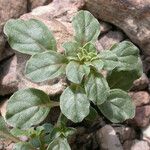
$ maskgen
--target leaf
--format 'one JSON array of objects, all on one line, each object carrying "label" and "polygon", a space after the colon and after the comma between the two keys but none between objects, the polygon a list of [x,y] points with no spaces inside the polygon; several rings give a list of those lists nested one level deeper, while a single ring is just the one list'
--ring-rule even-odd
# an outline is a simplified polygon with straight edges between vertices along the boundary
[{"label": "leaf", "polygon": [[73,82],[74,83],[79,84],[81,83],[84,76],[89,74],[90,72],[90,68],[87,66],[83,64],[79,64],[81,63],[74,61],[72,61],[67,65],[66,70],[66,75],[69,81]]},{"label": "leaf", "polygon": [[110,90],[110,94],[105,102],[99,106],[100,111],[104,114],[104,116],[110,120],[111,122],[116,123],[122,122],[126,120],[127,119],[133,118],[135,114],[135,107],[132,102],[131,98],[129,96],[127,92],[126,94],[126,92],[119,89],[112,89],[114,90]]},{"label": "leaf", "polygon": [[65,49],[65,54],[66,56],[70,56],[77,57],[77,54],[80,46],[79,43],[78,43],[75,41],[71,41],[67,42],[63,44],[63,48]]},{"label": "leaf", "polygon": [[111,51],[116,54],[118,58],[118,62],[117,69],[120,70],[135,70],[137,68],[137,64],[139,60],[138,58],[139,56],[139,49],[132,43],[128,41],[124,41],[120,43],[116,45],[114,45],[111,49]]},{"label": "leaf", "polygon": [[46,51],[48,52],[45,52],[33,55],[28,61],[26,65],[26,68],[25,73],[26,77],[30,79],[35,82],[41,82],[47,80],[53,79],[60,76],[60,75],[64,74],[65,70],[66,61],[67,61],[65,57],[62,55],[56,52],[50,51]]},{"label": "leaf", "polygon": [[103,61],[99,59],[96,59],[90,62],[84,64],[88,64],[86,65],[90,66],[94,67],[97,71],[98,72],[100,72],[104,65],[104,62]]},{"label": "leaf", "polygon": [[118,59],[116,54],[115,54],[109,50],[105,50],[105,51],[100,52],[100,54],[98,55],[100,59],[101,60],[102,60],[104,64],[103,63],[103,68],[107,70],[112,70],[117,67],[118,63]]},{"label": "leaf", "polygon": [[112,47],[110,51],[108,50],[102,52],[98,55],[100,59],[104,62],[104,69],[108,70],[112,70],[116,68],[119,71],[123,71],[137,70],[137,67],[140,71],[142,67],[141,62],[139,56],[139,51],[137,47],[132,43],[127,41],[124,41],[122,42],[113,46]]},{"label": "leaf", "polygon": [[96,110],[92,107],[90,107],[90,111],[89,115],[84,119],[90,122],[93,122],[96,117],[98,117],[98,114]]},{"label": "leaf", "polygon": [[109,87],[107,82],[105,78],[101,75],[95,72],[94,72],[92,73],[88,76],[88,77],[85,82],[85,89],[88,99],[92,101],[94,104],[99,105],[103,103],[105,100],[106,102],[107,97],[109,93]]},{"label": "leaf", "polygon": [[32,55],[34,54],[43,52],[47,50],[56,50],[56,42],[52,34],[46,26],[41,21],[33,19],[27,20],[27,21],[19,19],[13,20],[15,19],[11,19],[5,24],[4,28],[4,32],[6,35],[8,39],[8,41],[10,45],[13,49],[26,54]]},{"label": "leaf", "polygon": [[77,42],[81,44],[81,46],[83,46],[87,43],[90,42],[94,43],[97,39],[100,33],[100,25],[98,21],[91,13],[87,11],[82,10],[78,12],[76,16],[75,15],[72,22],[75,32],[75,37],[74,37]]},{"label": "leaf", "polygon": [[134,80],[138,79],[141,75],[142,74],[140,74],[136,71],[135,70],[131,71],[120,71],[114,70],[108,74],[107,79],[109,85],[111,89],[116,88],[121,89],[127,91],[132,87]]},{"label": "leaf", "polygon": [[48,150],[71,150],[71,149],[68,143],[66,138],[62,138],[60,137],[56,139],[50,143],[47,149]]},{"label": "leaf", "polygon": [[87,50],[88,53],[97,53],[96,47],[91,43],[89,42],[87,43],[82,47]]},{"label": "leaf", "polygon": [[31,144],[24,142],[20,142],[16,144],[15,144],[13,148],[13,150],[37,150],[33,148]]},{"label": "leaf", "polygon": [[77,122],[81,122],[89,113],[89,109],[90,105],[89,100],[88,100],[86,95],[84,89],[78,86],[73,86],[73,85],[65,89],[60,98],[60,107],[62,112],[67,118],[76,123]]},{"label": "leaf", "polygon": [[16,128],[20,128],[25,129],[29,128],[34,125],[36,125],[42,122],[47,116],[50,110],[50,100],[47,94],[40,90],[31,88],[27,88],[29,89],[25,89],[18,91],[11,96],[8,102],[7,106],[6,119],[8,123],[12,126]]},{"label": "leaf", "polygon": [[11,134],[8,127],[7,126],[3,118],[4,117],[0,117],[0,138],[3,138],[8,139],[14,142],[18,142],[20,140],[18,139]]}]

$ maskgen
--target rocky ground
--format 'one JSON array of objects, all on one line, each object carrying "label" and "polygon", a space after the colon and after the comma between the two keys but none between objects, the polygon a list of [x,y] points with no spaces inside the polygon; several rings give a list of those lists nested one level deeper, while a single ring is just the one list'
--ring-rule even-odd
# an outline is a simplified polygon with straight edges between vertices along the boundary
[{"label": "rocky ground", "polygon": [[[0,0],[0,25],[0,97],[1,105],[0,109],[1,115],[5,115],[5,104],[10,95],[19,89],[27,87],[32,87],[40,89],[53,96],[56,96],[62,92],[66,85],[63,79],[58,79],[54,81],[50,81],[45,83],[36,84],[29,81],[23,76],[24,65],[29,56],[16,53],[9,47],[2,32],[3,26],[8,19],[21,17],[23,19],[35,18],[42,21],[51,29],[55,36],[57,41],[58,41],[57,46],[60,51],[64,51],[61,45],[63,42],[72,38],[73,31],[70,23],[73,15],[80,9],[86,9],[90,11],[99,19],[101,26],[101,34],[96,44],[99,51],[110,48],[113,44],[118,43],[126,39],[135,43],[141,49],[141,58],[143,62],[144,73],[141,78],[135,81],[129,94],[132,98],[136,106],[136,114],[134,118],[121,124],[112,124],[102,116],[97,118],[94,122],[88,124],[85,122],[77,125],[77,133],[70,139],[70,143],[73,150],[96,150],[100,149],[105,150],[150,150],[150,90],[149,82],[150,74],[150,20],[150,0],[120,0],[116,1],[108,0],[55,0],[52,1],[48,0],[8,0]],[[0,141],[0,150],[11,150],[13,145],[10,141]]]}]

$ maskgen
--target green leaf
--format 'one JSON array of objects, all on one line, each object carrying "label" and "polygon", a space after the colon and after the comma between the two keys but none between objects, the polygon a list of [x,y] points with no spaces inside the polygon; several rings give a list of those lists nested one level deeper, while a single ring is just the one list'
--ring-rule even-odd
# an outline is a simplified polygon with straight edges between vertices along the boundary
[{"label": "green leaf", "polygon": [[22,130],[18,128],[12,128],[14,129],[10,130],[10,133],[15,136],[17,137],[24,136],[28,136],[29,138],[30,134],[28,131],[29,130]]},{"label": "green leaf", "polygon": [[103,67],[104,69],[108,70],[112,70],[117,67],[118,63],[118,59],[116,54],[115,54],[109,50],[105,50],[105,51],[100,52],[100,54],[98,55],[100,59],[101,60],[102,60],[104,64]]},{"label": "green leaf", "polygon": [[31,144],[24,142],[20,142],[16,144],[15,144],[13,148],[13,150],[37,150],[33,148]]},{"label": "green leaf", "polygon": [[96,117],[98,117],[98,114],[96,110],[92,107],[90,107],[90,111],[89,115],[84,119],[90,122],[93,122]]},{"label": "green leaf", "polygon": [[35,82],[41,82],[46,80],[53,79],[60,76],[60,75],[64,74],[65,70],[66,61],[67,61],[65,57],[62,55],[56,52],[50,51],[46,51],[48,52],[45,52],[33,55],[28,61],[26,65],[26,68],[25,73],[26,77],[30,79]]},{"label": "green leaf", "polygon": [[63,48],[65,49],[65,55],[68,56],[77,57],[77,54],[80,46],[79,43],[78,43],[75,41],[70,41],[68,42],[67,42],[63,44]]},{"label": "green leaf", "polygon": [[109,93],[109,88],[108,84],[106,80],[101,74],[94,72],[92,73],[88,76],[88,77],[85,82],[85,90],[89,100],[91,100],[94,104],[99,105],[103,103],[105,100],[106,102],[107,97]]},{"label": "green leaf", "polygon": [[86,95],[84,89],[78,86],[73,86],[73,85],[65,89],[60,98],[60,107],[62,112],[66,117],[74,122],[81,122],[89,113],[89,109],[90,105],[89,100],[88,100]]},{"label": "green leaf", "polygon": [[43,92],[43,91],[31,88],[27,89],[25,89],[18,91],[11,96],[8,102],[7,106],[6,119],[8,123],[12,126],[16,128],[20,128],[24,129],[29,128],[34,125],[36,125],[42,122],[47,116],[50,110],[50,100],[48,95]]},{"label": "green leaf", "polygon": [[74,83],[79,84],[81,83],[84,76],[89,74],[90,73],[90,69],[87,65],[81,64],[80,63],[75,61],[72,61],[67,65],[66,70],[66,75],[69,81],[73,82]]},{"label": "green leaf", "polygon": [[83,46],[84,50],[85,48],[87,52],[90,53],[97,53],[96,47],[91,43],[89,42],[87,43]]},{"label": "green leaf", "polygon": [[19,142],[19,139],[14,136],[10,133],[9,129],[6,124],[3,118],[4,117],[0,117],[0,138],[3,138],[8,139],[14,142]]},{"label": "green leaf", "polygon": [[75,32],[75,37],[74,37],[77,42],[81,44],[81,46],[83,46],[87,43],[90,42],[94,43],[97,39],[100,33],[100,25],[98,21],[91,13],[87,11],[82,10],[78,12],[76,16],[75,15],[72,22]]},{"label": "green leaf", "polygon": [[121,71],[113,70],[113,71],[109,73],[107,77],[107,81],[111,89],[116,88],[121,89],[127,91],[132,87],[134,80],[138,79],[141,75],[142,74],[140,74],[135,70],[131,71],[133,70],[129,71]]},{"label": "green leaf", "polygon": [[111,48],[111,51],[116,54],[118,58],[118,62],[117,69],[120,70],[135,70],[137,68],[137,64],[139,60],[138,58],[139,56],[139,49],[132,43],[128,41],[124,41],[120,43],[115,45]]},{"label": "green leaf", "polygon": [[127,119],[133,118],[135,114],[135,108],[134,104],[133,104],[131,99],[128,94],[127,92],[126,94],[126,92],[119,89],[112,89],[114,90],[110,90],[110,94],[105,102],[99,106],[100,111],[104,114],[104,116],[110,120],[111,122],[116,123],[122,122],[126,120]]},{"label": "green leaf", "polygon": [[57,138],[49,144],[48,148],[46,149],[49,150],[71,150],[71,149],[66,138],[62,138],[61,137]]},{"label": "green leaf", "polygon": [[104,62],[104,69],[108,70],[112,70],[116,68],[117,68],[118,71],[127,70],[125,71],[133,70],[137,70],[138,66],[140,71],[142,67],[141,62],[139,56],[139,51],[137,47],[132,43],[128,41],[124,41],[122,42],[113,46],[112,47],[110,51],[108,50],[102,52],[98,55],[100,59]]},{"label": "green leaf", "polygon": [[95,67],[94,68],[98,71],[96,72],[100,72],[104,65],[104,62],[103,61],[99,59],[96,59],[90,62],[84,63],[87,64],[89,66]]},{"label": "green leaf", "polygon": [[38,53],[40,53],[47,50],[56,50],[56,42],[52,34],[46,26],[41,21],[33,19],[27,20],[27,21],[19,19],[13,20],[15,19],[11,19],[5,24],[4,28],[4,32],[6,35],[8,39],[8,41],[11,47],[15,50],[19,51],[19,52],[31,55]]}]

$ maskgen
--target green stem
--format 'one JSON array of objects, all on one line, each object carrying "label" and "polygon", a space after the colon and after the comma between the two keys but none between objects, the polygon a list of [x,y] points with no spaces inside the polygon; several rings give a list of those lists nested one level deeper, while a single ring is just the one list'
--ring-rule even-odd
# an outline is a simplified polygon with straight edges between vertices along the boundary
[{"label": "green stem", "polygon": [[50,108],[55,107],[56,107],[60,105],[59,102],[55,101],[50,101],[49,103],[41,105],[44,107],[52,107]]}]

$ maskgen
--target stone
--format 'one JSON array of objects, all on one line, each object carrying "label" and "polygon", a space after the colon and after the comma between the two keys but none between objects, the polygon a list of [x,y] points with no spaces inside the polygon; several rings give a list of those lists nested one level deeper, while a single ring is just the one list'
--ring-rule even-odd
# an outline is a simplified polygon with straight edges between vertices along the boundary
[{"label": "stone", "polygon": [[123,148],[115,131],[112,126],[108,125],[105,125],[105,126],[98,130],[96,133],[97,140],[99,144],[100,148],[100,149],[104,150],[108,149],[106,150],[123,150]]},{"label": "stone", "polygon": [[29,7],[30,10],[39,6],[41,6],[49,4],[49,3],[53,1],[51,0],[29,0],[29,4],[28,4],[30,8]]},{"label": "stone", "polygon": [[133,101],[136,106],[136,107],[145,105],[150,103],[150,96],[148,92],[144,91],[141,91],[137,92],[130,92],[129,94],[131,97]]},{"label": "stone", "polygon": [[119,138],[121,142],[122,143],[123,143],[128,140],[132,140],[136,138],[136,133],[134,129],[134,128],[122,126],[118,127],[114,127],[114,129]]},{"label": "stone", "polygon": [[4,52],[0,55],[0,62],[4,60],[6,60],[13,56],[15,54],[13,50],[9,48],[4,48],[6,49],[2,51]]},{"label": "stone", "polygon": [[148,127],[147,125],[147,127],[142,129],[142,140],[144,140],[148,142],[150,146],[150,123]]},{"label": "stone", "polygon": [[27,1],[25,0],[0,0],[0,15],[1,13],[0,18],[0,56],[1,58],[1,53],[4,51],[5,47],[5,41],[6,41],[3,34],[2,35],[3,29],[3,27],[7,20],[9,20],[11,18],[17,18],[21,15],[27,12]]},{"label": "stone", "polygon": [[1,62],[0,69],[0,95],[4,95],[2,96],[13,93],[14,92],[18,89],[18,82],[16,73],[17,69],[16,71],[17,67],[16,69],[17,65],[17,60],[16,56],[14,56],[12,57],[6,61],[2,63]]},{"label": "stone", "polygon": [[124,142],[123,145],[123,150],[131,150],[131,148],[133,141],[132,140],[128,140]]},{"label": "stone", "polygon": [[[70,23],[72,15],[76,13],[79,9],[81,7],[82,3],[77,1],[67,1],[63,0],[59,2],[58,0],[53,1],[53,2],[46,6],[42,6],[33,10],[33,12],[28,13],[21,16],[20,18],[26,20],[33,18],[37,19],[43,22],[53,33],[56,39],[57,43],[57,47],[59,52],[63,52],[62,44],[67,41],[69,41],[72,37],[73,32],[71,28],[71,23]],[[17,80],[17,85],[15,85],[15,89],[11,87],[11,93],[16,91],[17,90],[29,87],[36,88],[42,90],[48,94],[51,95],[60,94],[66,87],[66,83],[64,79],[63,78],[55,79],[51,81],[48,81],[40,83],[34,83],[27,79],[24,74],[25,67],[26,61],[31,57],[28,55],[22,54],[18,52],[14,52],[16,53],[15,57],[17,57],[17,62],[15,65],[15,74],[10,81],[14,83],[13,80],[14,77],[16,82]],[[0,78],[3,78],[3,82],[2,86],[3,88],[0,89],[0,95],[3,95],[10,94],[10,91],[8,91],[9,87],[6,79],[4,83],[5,75],[5,73],[4,73],[0,75]],[[9,70],[13,67],[9,67],[8,71],[12,72]],[[7,68],[5,64],[3,68],[5,67]],[[3,89],[7,88],[6,89],[6,90]]]},{"label": "stone", "polygon": [[146,141],[143,141],[135,140],[132,145],[131,148],[131,150],[150,150],[150,147]]},{"label": "stone", "polygon": [[112,29],[112,26],[110,24],[103,21],[99,21],[100,23],[100,27],[101,33],[100,31],[101,36],[103,34],[105,34]]},{"label": "stone", "polygon": [[143,127],[141,128],[148,126],[150,121],[150,105],[146,105],[146,106],[137,107],[136,109],[136,113],[134,118],[128,121],[128,123],[133,125],[134,126],[139,127]]},{"label": "stone", "polygon": [[100,42],[104,50],[105,49],[109,49],[115,44],[121,42],[124,38],[124,36],[122,32],[118,31],[110,31],[106,34],[102,35],[98,41]]},{"label": "stone", "polygon": [[133,86],[132,86],[131,90],[137,90],[135,91],[144,90],[147,88],[148,88],[149,82],[149,80],[146,74],[144,72],[141,77],[133,82]]},{"label": "stone", "polygon": [[86,2],[86,8],[90,11],[98,18],[104,21],[111,23],[115,25],[124,31],[124,32],[131,40],[133,42],[139,46],[142,50],[146,56],[150,56],[150,25],[149,27],[150,21],[150,1],[148,0],[121,0],[117,1],[109,0],[85,0]]}]

